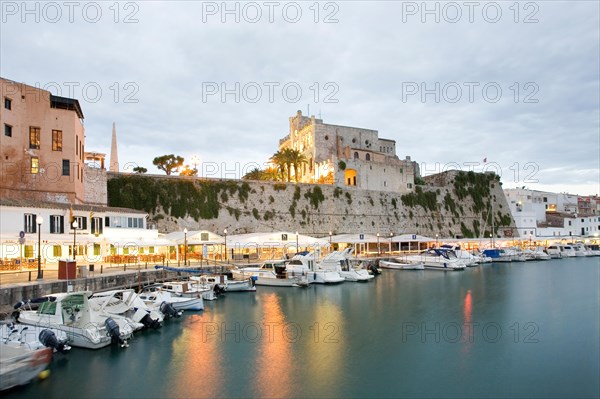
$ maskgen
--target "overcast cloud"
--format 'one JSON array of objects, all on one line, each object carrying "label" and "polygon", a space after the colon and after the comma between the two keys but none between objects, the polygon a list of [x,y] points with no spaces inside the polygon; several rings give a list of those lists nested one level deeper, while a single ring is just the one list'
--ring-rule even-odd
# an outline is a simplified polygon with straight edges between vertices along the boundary
[{"label": "overcast cloud", "polygon": [[[51,90],[54,94],[78,98],[85,114],[86,150],[109,153],[112,122],[116,122],[121,166],[141,165],[158,174],[151,159],[171,152],[185,157],[198,156],[206,169],[231,178],[248,168],[243,165],[262,164],[277,150],[278,140],[288,134],[288,118],[299,109],[331,123],[379,130],[380,137],[395,139],[399,157],[411,156],[427,175],[453,163],[467,170],[469,162],[480,172],[487,157],[486,167],[501,173],[504,187],[526,186],[530,188],[584,194],[600,194],[600,23],[598,2],[470,2],[426,2],[427,8],[437,13],[424,14],[424,2],[284,2],[226,3],[229,10],[239,9],[239,23],[235,14],[223,14],[224,2],[115,2],[27,3],[3,1],[0,34],[0,76]],[[222,99],[221,84],[233,91]],[[234,95],[236,81],[240,86],[238,103]],[[68,82],[77,82],[78,86],[70,90]]]}]

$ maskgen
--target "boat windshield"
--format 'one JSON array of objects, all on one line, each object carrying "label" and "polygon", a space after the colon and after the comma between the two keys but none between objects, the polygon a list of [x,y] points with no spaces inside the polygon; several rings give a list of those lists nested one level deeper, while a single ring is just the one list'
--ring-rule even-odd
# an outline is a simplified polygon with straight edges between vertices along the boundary
[{"label": "boat windshield", "polygon": [[67,309],[71,308],[74,309],[79,310],[83,307],[84,301],[84,296],[81,294],[74,294],[76,295],[71,295],[62,300],[62,307],[63,309]]},{"label": "boat windshield", "polygon": [[48,301],[42,303],[39,308],[39,313],[41,314],[54,315],[56,314],[56,302],[54,301]]}]

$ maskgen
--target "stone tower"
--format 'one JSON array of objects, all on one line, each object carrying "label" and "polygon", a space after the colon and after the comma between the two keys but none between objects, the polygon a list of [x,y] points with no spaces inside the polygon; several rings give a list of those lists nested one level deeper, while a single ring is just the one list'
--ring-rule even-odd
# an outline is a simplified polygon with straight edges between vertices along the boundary
[{"label": "stone tower", "polygon": [[109,171],[114,172],[119,172],[119,165],[118,154],[116,134],[116,129],[115,124],[113,121],[111,147],[110,160]]}]

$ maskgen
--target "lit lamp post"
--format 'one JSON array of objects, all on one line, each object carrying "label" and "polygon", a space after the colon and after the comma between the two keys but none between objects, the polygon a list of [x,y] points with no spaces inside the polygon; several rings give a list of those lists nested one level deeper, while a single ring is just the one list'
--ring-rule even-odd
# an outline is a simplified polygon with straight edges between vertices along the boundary
[{"label": "lit lamp post", "polygon": [[37,279],[40,280],[43,278],[41,268],[41,226],[43,223],[43,218],[40,216],[36,218],[37,222],[38,230],[38,274]]},{"label": "lit lamp post", "polygon": [[187,228],[184,228],[184,266],[187,266],[187,232],[188,232]]},{"label": "lit lamp post", "polygon": [[436,248],[439,247],[438,242],[438,238],[439,236],[436,232],[435,238],[436,236]]},{"label": "lit lamp post", "polygon": [[330,246],[329,251],[333,251],[332,242],[332,231],[329,231],[329,244]]},{"label": "lit lamp post", "polygon": [[380,235],[381,234],[377,233],[377,243],[378,251],[378,255],[379,257],[381,253],[380,248]]},{"label": "lit lamp post", "polygon": [[296,251],[298,254],[299,250],[299,234],[300,233],[296,232]]},{"label": "lit lamp post", "polygon": [[78,224],[76,220],[75,220],[72,225],[74,236],[73,255],[73,261],[76,261],[76,231],[78,227]]},{"label": "lit lamp post", "polygon": [[227,260],[227,229],[224,229],[224,246],[225,254],[224,259]]},{"label": "lit lamp post", "polygon": [[389,253],[391,256],[392,250],[392,243],[393,233],[390,232],[389,239],[390,239],[389,244]]}]

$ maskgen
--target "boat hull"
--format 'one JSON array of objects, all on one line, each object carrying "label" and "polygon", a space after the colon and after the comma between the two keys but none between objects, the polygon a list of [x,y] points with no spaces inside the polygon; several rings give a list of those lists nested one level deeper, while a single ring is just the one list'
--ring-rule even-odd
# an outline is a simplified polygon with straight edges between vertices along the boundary
[{"label": "boat hull", "polygon": [[381,261],[380,260],[379,265],[381,268],[397,270],[422,270],[425,268],[424,267],[423,263],[401,263],[389,261]]}]

